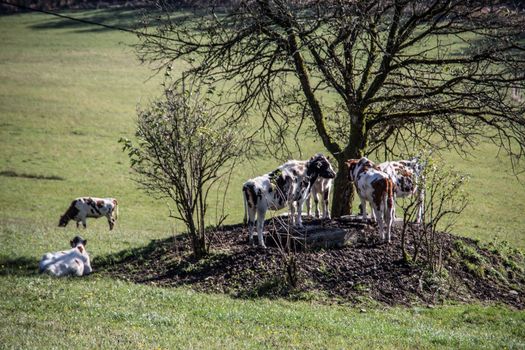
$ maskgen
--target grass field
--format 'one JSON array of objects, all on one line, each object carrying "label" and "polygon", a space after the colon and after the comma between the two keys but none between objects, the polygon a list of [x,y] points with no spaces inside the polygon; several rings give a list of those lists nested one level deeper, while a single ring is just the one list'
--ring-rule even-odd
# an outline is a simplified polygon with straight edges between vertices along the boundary
[{"label": "grass field", "polygon": [[[183,231],[183,226],[169,220],[165,202],[148,197],[138,190],[130,177],[128,160],[116,140],[133,135],[137,104],[145,104],[160,92],[159,77],[151,77],[151,69],[138,64],[131,45],[137,40],[132,35],[36,14],[0,16],[0,292],[4,296],[0,302],[0,348],[67,348],[71,344],[79,348],[209,348],[266,348],[270,347],[311,348],[327,347],[336,348],[525,348],[524,313],[503,308],[479,306],[446,306],[433,309],[383,309],[377,306],[365,313],[351,307],[264,300],[236,300],[220,295],[199,294],[183,289],[170,290],[129,284],[92,276],[84,280],[72,279],[55,280],[32,273],[43,252],[63,249],[76,231],[72,225],[64,229],[57,229],[58,219],[72,199],[78,196],[114,196],[120,200],[120,216],[114,231],[109,232],[105,220],[89,221],[87,230],[81,233],[89,240],[88,247],[96,267],[97,256],[147,244],[152,239],[165,237]],[[468,190],[471,194],[471,203],[455,230],[459,234],[487,241],[494,239],[509,241],[512,245],[525,249],[525,186],[513,176],[507,158],[496,158],[497,148],[482,143],[467,160],[450,153],[444,156],[472,177]],[[228,222],[239,222],[242,217],[242,204],[238,189],[245,179],[272,169],[278,162],[269,158],[257,164],[245,164],[237,171],[227,197]],[[121,10],[103,10],[70,14],[106,23],[128,25],[136,18],[133,12]],[[308,139],[304,141],[304,154],[323,150],[318,141]]]}]

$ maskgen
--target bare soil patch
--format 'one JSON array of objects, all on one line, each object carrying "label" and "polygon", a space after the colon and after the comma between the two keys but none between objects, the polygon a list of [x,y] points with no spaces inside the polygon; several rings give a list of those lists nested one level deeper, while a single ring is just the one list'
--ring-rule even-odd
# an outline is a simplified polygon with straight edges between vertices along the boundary
[{"label": "bare soil patch", "polygon": [[[391,305],[433,304],[448,300],[467,302],[476,301],[502,303],[520,309],[525,307],[525,260],[520,252],[506,245],[487,244],[482,247],[474,240],[443,233],[445,272],[433,275],[422,262],[406,263],[401,259],[399,229],[395,227],[392,244],[381,244],[375,226],[347,220],[322,221],[305,219],[305,225],[324,225],[346,230],[353,238],[343,247],[299,251],[295,253],[299,283],[294,289],[286,281],[286,267],[281,253],[275,246],[264,249],[248,245],[247,229],[242,225],[225,226],[212,234],[212,251],[209,257],[196,262],[191,256],[189,238],[182,236],[153,241],[147,246],[139,249],[124,251],[117,254],[95,260],[94,268],[105,274],[132,282],[171,287],[186,285],[200,291],[225,293],[237,297],[280,297],[292,299],[312,299],[329,302],[355,303],[374,302]],[[409,239],[407,248],[412,251],[413,245]]]}]

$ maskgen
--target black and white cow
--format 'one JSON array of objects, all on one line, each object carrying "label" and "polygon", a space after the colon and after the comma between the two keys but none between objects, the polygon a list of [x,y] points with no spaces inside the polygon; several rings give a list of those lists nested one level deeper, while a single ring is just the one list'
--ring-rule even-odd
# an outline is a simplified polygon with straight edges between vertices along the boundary
[{"label": "black and white cow", "polygon": [[83,276],[91,273],[92,269],[89,256],[85,248],[88,241],[77,235],[73,240],[69,241],[72,248],[70,250],[48,253],[43,256],[39,264],[39,273],[47,273],[57,277],[66,276]]},{"label": "black and white cow", "polygon": [[75,220],[78,228],[81,221],[85,229],[86,227],[86,220],[88,217],[97,218],[104,216],[107,218],[110,230],[112,230],[118,217],[118,204],[115,198],[80,197],[72,201],[72,203],[64,214],[60,218],[58,227],[65,227],[70,220]]},{"label": "black and white cow", "polygon": [[320,218],[319,201],[319,195],[321,198],[322,208],[323,214],[322,219],[330,219],[329,204],[329,200],[331,188],[333,183],[333,179],[329,178],[318,177],[318,178],[314,183],[311,188],[310,195],[307,197],[306,202],[307,215],[311,217],[311,199],[313,198],[315,209],[314,208],[316,218]]},{"label": "black and white cow", "polygon": [[383,241],[385,240],[385,228],[387,235],[387,241],[390,242],[391,238],[391,227],[393,222],[394,208],[394,184],[392,178],[387,174],[382,171],[371,161],[364,157],[360,159],[351,159],[346,162],[349,169],[348,179],[354,183],[358,195],[361,201],[363,219],[367,219],[366,208],[366,203],[369,202],[376,217],[379,232]]},{"label": "black and white cow", "polygon": [[278,210],[284,208],[287,204],[289,207],[291,220],[293,225],[295,216],[295,211],[297,208],[297,216],[294,223],[301,228],[302,222],[301,213],[303,204],[310,191],[311,186],[316,181],[318,177],[329,178],[335,178],[335,173],[326,157],[321,154],[317,154],[307,161],[303,161],[291,160],[269,173],[249,180],[243,184],[243,191],[245,210],[245,222],[247,215],[247,220],[249,232],[249,241],[253,244],[253,229],[255,222],[255,217],[257,213],[257,227],[258,241],[260,246],[265,247],[263,236],[264,219],[267,210]]}]

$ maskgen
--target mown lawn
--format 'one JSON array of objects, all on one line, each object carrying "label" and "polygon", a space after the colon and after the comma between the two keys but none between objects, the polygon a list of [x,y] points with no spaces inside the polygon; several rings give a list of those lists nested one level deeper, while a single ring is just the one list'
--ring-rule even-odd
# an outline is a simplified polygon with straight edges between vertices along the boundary
[{"label": "mown lawn", "polygon": [[[88,230],[80,232],[89,240],[88,248],[94,260],[106,254],[147,244],[153,238],[163,238],[183,231],[183,226],[169,220],[165,201],[152,199],[137,189],[130,177],[128,161],[116,140],[133,135],[137,104],[146,104],[159,93],[161,76],[152,77],[150,67],[138,65],[132,46],[136,39],[133,35],[70,22],[39,14],[0,16],[0,293],[0,348],[113,348],[117,346],[132,348],[284,347],[311,348],[327,347],[336,348],[404,348],[408,347],[483,348],[525,348],[523,328],[524,313],[501,308],[478,306],[448,306],[435,309],[392,309],[372,308],[361,314],[359,308],[264,300],[235,300],[219,295],[198,294],[184,289],[173,290],[133,285],[94,276],[84,279],[52,279],[34,274],[39,257],[46,251],[65,249],[70,238],[77,232],[72,225],[64,229],[57,229],[58,219],[73,198],[84,195],[117,197],[120,204],[120,216],[115,230],[109,233],[106,221],[88,221]],[[482,143],[467,160],[450,153],[444,156],[472,178],[468,188],[473,200],[455,230],[459,234],[489,241],[493,239],[506,240],[516,247],[525,248],[525,187],[512,174],[508,160],[496,157],[497,149]],[[269,157],[242,165],[235,173],[227,198],[228,223],[240,222],[243,210],[239,188],[244,179],[272,169],[279,162]],[[136,20],[136,13],[124,9],[68,13],[102,22],[129,26]],[[304,155],[323,150],[319,141],[304,137]],[[211,210],[210,224],[215,222],[215,211]],[[59,179],[39,179],[34,177],[55,177]]]}]

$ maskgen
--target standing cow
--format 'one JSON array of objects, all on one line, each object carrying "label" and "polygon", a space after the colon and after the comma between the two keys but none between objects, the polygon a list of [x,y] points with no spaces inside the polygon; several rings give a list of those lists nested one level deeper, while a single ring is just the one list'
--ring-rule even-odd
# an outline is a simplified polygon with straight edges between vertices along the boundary
[{"label": "standing cow", "polygon": [[394,183],[390,176],[382,171],[371,161],[364,157],[360,159],[351,159],[346,162],[349,169],[348,179],[354,183],[358,195],[361,201],[361,206],[363,213],[363,219],[367,219],[366,208],[366,202],[370,203],[372,209],[377,221],[379,232],[383,241],[385,240],[385,228],[387,232],[387,241],[391,242],[391,228],[393,220],[394,210]]},{"label": "standing cow", "polygon": [[395,186],[395,198],[402,198],[417,195],[419,203],[417,217],[417,222],[421,222],[424,209],[424,189],[422,186],[418,186],[419,182],[423,180],[423,171],[424,165],[419,162],[418,158],[413,158],[409,160],[390,161],[379,163],[379,169],[386,173],[393,179]]},{"label": "standing cow", "polygon": [[330,219],[329,206],[329,202],[330,192],[332,187],[333,179],[329,178],[318,177],[317,179],[311,187],[310,195],[307,197],[306,202],[307,215],[311,217],[311,199],[313,198],[315,208],[314,210],[316,219],[320,217],[319,202],[319,195],[321,198],[322,208],[323,214],[322,219]]},{"label": "standing cow", "polygon": [[48,253],[43,256],[39,264],[39,273],[47,273],[57,277],[66,276],[83,276],[91,273],[92,269],[89,256],[85,248],[88,241],[79,236],[75,236],[73,240],[69,241],[72,248],[70,250],[51,253]]},{"label": "standing cow", "polygon": [[[265,247],[263,236],[264,219],[267,210],[278,210],[283,208],[287,205],[289,206],[291,222],[302,228],[302,220],[301,216],[302,206],[309,192],[311,187],[318,177],[329,178],[335,178],[335,173],[326,157],[321,154],[317,154],[307,161],[302,161],[292,160],[282,165],[274,171],[247,181],[243,186],[243,191],[245,210],[245,222],[247,215],[249,232],[249,241],[253,244],[253,229],[255,222],[255,217],[257,213],[257,227],[258,241],[260,246]],[[295,210],[297,210],[297,216],[295,220]]]},{"label": "standing cow", "polygon": [[72,203],[64,214],[60,218],[58,227],[65,227],[71,219],[72,220],[76,221],[77,229],[81,221],[85,229],[87,227],[86,220],[88,217],[97,218],[104,216],[107,218],[110,230],[112,230],[118,217],[118,204],[115,198],[80,197],[72,201]]}]

